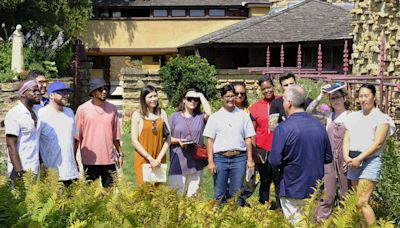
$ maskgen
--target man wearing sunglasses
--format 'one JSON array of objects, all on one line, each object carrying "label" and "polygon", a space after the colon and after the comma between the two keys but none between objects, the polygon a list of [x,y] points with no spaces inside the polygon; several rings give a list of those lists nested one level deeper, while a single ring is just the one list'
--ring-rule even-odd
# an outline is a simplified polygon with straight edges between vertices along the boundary
[{"label": "man wearing sunglasses", "polygon": [[40,104],[34,105],[38,107],[35,108],[40,108],[46,106],[48,103],[49,105],[49,99],[45,96],[47,91],[47,84],[48,82],[43,71],[35,70],[33,70],[29,72],[28,77],[29,80],[35,80],[37,84],[40,91],[41,97]]},{"label": "man wearing sunglasses", "polygon": [[40,149],[40,154],[46,168],[51,168],[57,171],[59,176],[59,180],[67,187],[72,183],[72,180],[77,179],[79,175],[74,152],[74,137],[77,133],[75,123],[73,110],[65,106],[68,104],[68,99],[72,91],[64,82],[56,81],[49,85],[48,92],[50,101],[48,105],[40,109],[39,110],[39,118],[41,122]]},{"label": "man wearing sunglasses", "polygon": [[89,95],[93,98],[79,106],[76,115],[76,122],[78,133],[75,139],[77,140],[75,152],[80,144],[82,163],[87,176],[87,179],[93,181],[101,177],[103,187],[108,187],[113,183],[112,173],[116,171],[114,155],[114,146],[117,151],[118,161],[117,165],[122,166],[123,162],[123,154],[120,142],[121,130],[116,106],[106,101],[108,95],[109,87],[103,78],[92,78],[89,83]]}]

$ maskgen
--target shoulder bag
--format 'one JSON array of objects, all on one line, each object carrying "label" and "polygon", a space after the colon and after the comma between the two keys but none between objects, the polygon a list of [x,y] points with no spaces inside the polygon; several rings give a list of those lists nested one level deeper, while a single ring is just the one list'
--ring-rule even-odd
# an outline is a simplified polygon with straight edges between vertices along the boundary
[{"label": "shoulder bag", "polygon": [[[193,159],[198,160],[199,160],[203,161],[208,159],[208,154],[206,146],[203,144],[199,144],[195,143],[194,146],[194,150],[192,154]],[[194,141],[194,138],[190,127],[185,117],[183,115],[183,118],[187,126],[189,133],[189,134],[192,138]]]}]

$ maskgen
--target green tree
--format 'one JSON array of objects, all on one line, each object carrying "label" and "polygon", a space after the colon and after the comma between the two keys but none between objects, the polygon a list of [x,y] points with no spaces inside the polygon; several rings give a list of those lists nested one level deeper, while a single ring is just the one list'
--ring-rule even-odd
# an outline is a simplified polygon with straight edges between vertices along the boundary
[{"label": "green tree", "polygon": [[92,16],[92,0],[4,0],[0,2],[0,22],[5,24],[9,27],[18,24],[22,24],[24,32],[33,30],[43,26],[45,33],[50,34],[55,34],[62,30],[66,32],[66,35],[75,38],[82,30],[86,29],[87,23]]},{"label": "green tree", "polygon": [[170,59],[165,66],[160,69],[161,85],[163,86],[163,90],[167,95],[172,106],[177,107],[184,92],[190,88],[194,88],[198,91],[203,93],[207,99],[215,99],[217,81],[215,77],[216,71],[214,66],[210,66],[206,59],[203,59],[197,56],[190,56],[186,57],[178,56],[178,57]]}]

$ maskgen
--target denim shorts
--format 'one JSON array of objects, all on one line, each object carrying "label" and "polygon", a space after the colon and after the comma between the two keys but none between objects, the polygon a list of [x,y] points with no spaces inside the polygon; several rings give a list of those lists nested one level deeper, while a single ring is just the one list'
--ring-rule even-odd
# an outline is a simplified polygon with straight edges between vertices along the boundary
[{"label": "denim shorts", "polygon": [[363,161],[361,167],[359,168],[355,168],[349,167],[348,172],[347,178],[350,180],[354,180],[365,179],[370,180],[375,182],[379,182],[378,181],[380,177],[382,164],[381,157],[379,156],[374,156],[368,158]]}]

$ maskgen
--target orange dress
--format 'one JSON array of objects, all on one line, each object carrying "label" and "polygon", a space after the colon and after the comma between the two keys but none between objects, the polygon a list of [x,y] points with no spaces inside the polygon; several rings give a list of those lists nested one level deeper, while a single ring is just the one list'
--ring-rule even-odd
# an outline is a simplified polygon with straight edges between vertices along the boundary
[{"label": "orange dress", "polygon": [[[155,120],[156,131],[153,131],[153,120],[149,120],[143,119],[143,128],[139,137],[138,142],[142,145],[149,155],[151,155],[155,160],[160,153],[163,145],[163,122],[161,116]],[[134,169],[138,186],[141,186],[143,183],[143,178],[142,165],[150,162],[137,152],[134,152]],[[166,160],[165,155],[161,163],[165,163]]]}]

